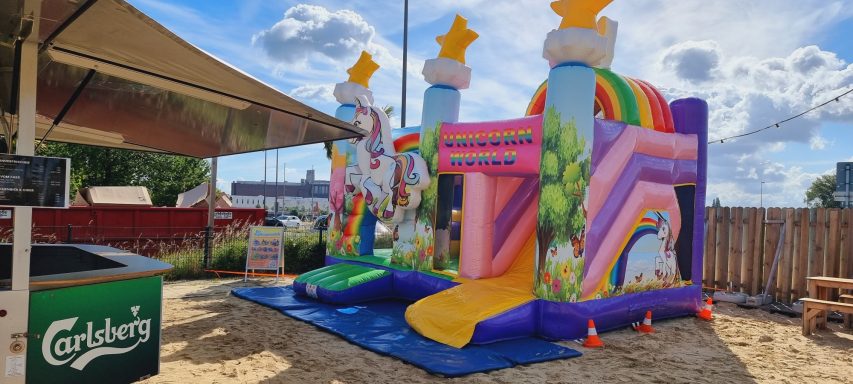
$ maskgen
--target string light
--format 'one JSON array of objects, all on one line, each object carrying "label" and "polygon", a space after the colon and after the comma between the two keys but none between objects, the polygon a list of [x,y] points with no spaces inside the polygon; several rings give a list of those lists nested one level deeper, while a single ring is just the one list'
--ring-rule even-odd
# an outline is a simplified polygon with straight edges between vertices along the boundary
[{"label": "string light", "polygon": [[727,140],[748,136],[772,128],[781,128],[781,124],[793,120],[833,102],[840,102],[840,98],[841,98],[853,92],[853,87],[845,92],[837,96],[798,114],[762,128],[741,134],[714,140],[708,142],[708,144],[723,143]]}]

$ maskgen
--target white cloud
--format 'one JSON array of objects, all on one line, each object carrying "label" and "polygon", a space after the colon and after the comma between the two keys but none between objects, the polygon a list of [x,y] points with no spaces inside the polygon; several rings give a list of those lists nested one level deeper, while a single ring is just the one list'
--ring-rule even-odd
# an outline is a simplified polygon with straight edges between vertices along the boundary
[{"label": "white cloud", "polygon": [[303,100],[308,99],[329,102],[334,102],[335,98],[333,94],[334,84],[306,84],[292,89],[289,94],[292,96]]},{"label": "white cloud", "polygon": [[810,148],[813,150],[820,150],[825,149],[828,144],[830,144],[826,139],[818,135],[816,135],[811,137],[809,142],[810,144]]},{"label": "white cloud", "polygon": [[679,78],[692,82],[704,82],[712,79],[713,75],[712,73],[717,67],[721,58],[721,53],[718,44],[712,40],[706,40],[702,41],[688,41],[671,46],[664,52],[662,60],[664,67],[674,71]]},{"label": "white cloud", "polygon": [[312,54],[321,54],[333,60],[349,59],[368,47],[375,35],[375,29],[371,26],[357,13],[348,10],[330,11],[324,7],[304,4],[299,4],[285,11],[283,18],[270,28],[257,33],[253,38],[253,44],[261,46],[271,58],[289,63],[305,62]]},{"label": "white cloud", "polygon": [[[785,55],[760,58],[733,54],[712,41],[678,43],[661,53],[660,65],[661,73],[674,73],[664,81],[671,86],[663,89],[670,100],[690,96],[703,97],[709,104],[709,136],[711,140],[738,135],[762,128],[799,113],[841,94],[853,86],[853,65],[816,46],[807,46],[794,49]],[[805,146],[813,151],[825,150],[833,143],[819,134],[822,121],[853,121],[853,97],[847,97],[796,119],[747,137],[729,140],[724,144],[716,143],[709,145],[709,197],[714,190],[726,204],[753,204],[760,193],[760,181],[765,181],[765,205],[802,206],[805,191],[818,174],[803,169],[807,160],[818,156],[817,152],[790,154],[784,162],[765,167],[762,172],[752,171],[757,165],[772,156]],[[714,57],[722,59],[712,66]]]}]

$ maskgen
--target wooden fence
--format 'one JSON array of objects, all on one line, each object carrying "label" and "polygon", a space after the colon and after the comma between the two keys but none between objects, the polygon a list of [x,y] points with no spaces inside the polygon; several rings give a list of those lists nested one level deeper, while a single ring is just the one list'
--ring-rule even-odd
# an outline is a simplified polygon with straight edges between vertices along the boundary
[{"label": "wooden fence", "polygon": [[705,209],[706,229],[703,275],[703,286],[748,293],[752,295],[763,291],[770,274],[780,237],[784,234],[775,280],[768,293],[775,296],[776,300],[789,303],[801,297],[808,296],[806,276],[827,276],[853,278],[853,209],[799,208],[772,208],[710,207]]}]

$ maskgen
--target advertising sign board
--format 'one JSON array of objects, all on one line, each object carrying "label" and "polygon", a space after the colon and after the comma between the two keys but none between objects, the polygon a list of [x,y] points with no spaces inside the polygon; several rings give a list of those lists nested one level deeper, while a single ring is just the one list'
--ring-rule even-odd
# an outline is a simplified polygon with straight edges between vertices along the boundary
[{"label": "advertising sign board", "polygon": [[282,253],[282,246],[283,232],[284,228],[280,227],[251,227],[249,241],[246,269],[271,270],[277,270]]},{"label": "advertising sign board", "polygon": [[31,292],[28,330],[30,343],[27,352],[27,383],[128,383],[158,373],[161,322],[162,286],[161,276],[143,278]]},{"label": "advertising sign board", "polygon": [[57,208],[67,208],[69,203],[69,188],[70,166],[69,159],[61,158],[0,154],[0,206],[23,206]]}]

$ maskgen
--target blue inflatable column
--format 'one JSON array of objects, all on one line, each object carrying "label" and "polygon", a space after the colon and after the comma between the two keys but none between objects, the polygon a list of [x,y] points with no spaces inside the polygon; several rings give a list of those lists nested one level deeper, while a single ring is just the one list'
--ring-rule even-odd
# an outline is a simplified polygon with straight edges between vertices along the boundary
[{"label": "blue inflatable column", "polygon": [[[411,250],[416,255],[411,262],[411,267],[417,270],[428,271],[433,269],[432,259],[434,255],[435,233],[435,221],[437,199],[438,171],[438,152],[440,125],[446,122],[458,122],[461,98],[460,89],[467,88],[471,69],[458,61],[440,57],[426,61],[423,72],[426,81],[432,85],[425,91],[422,111],[419,144],[419,151],[429,168],[430,186],[422,192],[421,204],[416,213],[410,211],[404,219],[406,230],[399,231],[400,247],[395,246],[395,253],[399,249],[404,255]],[[405,260],[403,264],[408,264],[408,258],[395,255],[394,260]]]},{"label": "blue inflatable column", "polygon": [[[586,187],[589,183],[589,161],[591,154],[594,122],[593,109],[595,86],[595,72],[588,66],[577,63],[568,63],[553,67],[549,74],[544,113],[541,167],[539,178],[540,194],[537,223],[537,265],[534,291],[538,297],[554,301],[578,301],[581,297],[582,278],[581,274],[583,258],[573,258],[574,248],[568,237],[582,238],[586,220],[583,204],[588,192]],[[565,269],[570,269],[573,279],[566,279]],[[566,177],[574,177],[575,181],[567,186]]]},{"label": "blue inflatable column", "polygon": [[586,143],[585,157],[590,155],[590,149],[592,144],[594,127],[594,118],[593,114],[596,79],[594,69],[579,63],[567,63],[554,68],[549,72],[545,111],[553,107],[560,117],[561,125],[573,120],[579,137],[583,137]]}]

